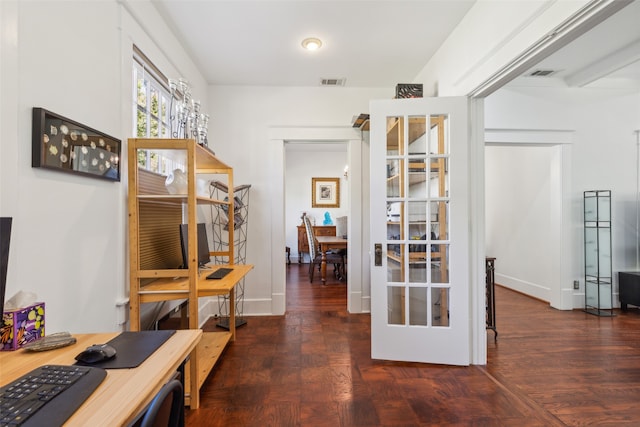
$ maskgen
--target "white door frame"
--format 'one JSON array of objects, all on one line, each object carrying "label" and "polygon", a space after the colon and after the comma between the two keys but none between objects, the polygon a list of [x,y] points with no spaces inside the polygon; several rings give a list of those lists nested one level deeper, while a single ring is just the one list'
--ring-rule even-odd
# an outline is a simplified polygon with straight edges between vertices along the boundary
[{"label": "white door frame", "polygon": [[347,310],[351,313],[369,312],[369,298],[368,285],[363,286],[363,249],[362,245],[363,233],[361,218],[363,213],[362,208],[363,204],[361,198],[363,145],[361,131],[350,127],[328,127],[324,128],[302,127],[275,127],[269,129],[269,161],[271,197],[271,254],[272,314],[277,315],[286,313],[286,266],[284,249],[286,245],[285,230],[286,223],[284,190],[285,186],[285,142],[334,143],[342,142],[347,144],[349,173],[348,188],[348,227],[349,245],[347,254],[349,261],[349,279],[347,283]]},{"label": "white door frame", "polygon": [[[611,0],[599,1],[591,0],[589,4],[569,18],[546,37],[530,46],[507,64],[498,69],[479,84],[473,84],[471,90],[465,90],[464,94],[471,98],[470,112],[471,122],[475,124],[471,132],[479,136],[472,137],[473,145],[469,148],[470,164],[470,176],[475,177],[471,184],[471,209],[472,227],[470,239],[471,257],[471,274],[477,283],[483,283],[485,274],[484,185],[484,146],[482,132],[478,127],[478,123],[484,123],[483,102],[485,98],[546,57],[555,52],[626,6],[629,2]],[[484,288],[480,286],[472,286],[471,292],[472,352],[472,364],[486,364],[486,347],[487,333],[485,327],[485,303]],[[554,160],[562,165],[562,185],[566,186],[569,181],[565,177],[570,170],[569,155],[570,146],[562,145],[559,149],[560,153]],[[570,230],[569,212],[565,209],[567,201],[565,187],[563,189],[563,200],[557,202],[562,210],[562,240],[567,241]],[[567,303],[567,293],[561,290],[558,295],[552,296],[552,300],[559,301],[561,306],[565,307]],[[566,273],[563,268],[558,274],[563,278]],[[454,91],[443,95],[462,95]],[[561,259],[566,262],[565,253],[563,248]],[[464,82],[460,81],[459,86],[464,86]]]},{"label": "white door frame", "polygon": [[[552,232],[556,240],[549,243],[549,249],[552,253],[552,265],[549,266],[551,274],[550,288],[540,289],[517,284],[512,277],[503,277],[496,281],[508,287],[543,300],[547,300],[554,309],[566,310],[581,307],[584,300],[580,298],[574,298],[574,291],[571,285],[571,229],[566,225],[571,223],[572,183],[571,185],[572,167],[571,146],[573,142],[573,130],[553,130],[543,129],[539,130],[523,129],[485,129],[485,146],[507,146],[511,147],[526,146],[545,147],[551,150],[550,178],[554,192],[551,196],[551,213],[550,213]],[[499,278],[501,274],[497,273],[495,277]]]}]

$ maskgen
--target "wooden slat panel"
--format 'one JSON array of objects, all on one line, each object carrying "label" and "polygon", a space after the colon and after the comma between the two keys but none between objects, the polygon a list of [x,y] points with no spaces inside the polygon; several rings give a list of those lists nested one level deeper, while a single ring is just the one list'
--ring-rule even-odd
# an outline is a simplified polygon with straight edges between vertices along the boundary
[{"label": "wooden slat panel", "polygon": [[182,218],[181,205],[146,202],[139,205],[140,223],[139,231],[140,257],[140,269],[153,269],[176,268],[180,266],[182,262],[179,228]]},{"label": "wooden slat panel", "polygon": [[[180,244],[179,225],[182,221],[182,205],[178,203],[166,203],[151,201],[140,201],[139,206],[139,213],[140,223],[139,227],[140,263],[140,270],[153,269],[178,268],[182,263],[182,257]],[[166,177],[139,168],[138,172],[139,184],[138,189],[140,194],[168,194],[164,184]]]},{"label": "wooden slat panel", "polygon": [[138,169],[138,194],[142,195],[147,194],[169,194],[165,186],[166,177],[143,169]]}]

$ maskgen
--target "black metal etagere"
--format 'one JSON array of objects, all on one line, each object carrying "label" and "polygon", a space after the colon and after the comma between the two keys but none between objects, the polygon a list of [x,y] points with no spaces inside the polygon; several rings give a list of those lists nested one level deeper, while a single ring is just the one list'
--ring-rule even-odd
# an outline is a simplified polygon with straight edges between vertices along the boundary
[{"label": "black metal etagere", "polygon": [[[233,204],[234,232],[233,238],[228,232],[229,209],[227,205],[220,205],[212,206],[212,222],[214,251],[227,251],[230,244],[234,244],[235,264],[246,264],[246,251],[249,205],[249,191],[252,185],[242,185],[232,189],[234,197]],[[246,324],[246,320],[243,316],[245,279],[243,278],[236,286],[235,300],[232,304],[229,300],[229,295],[218,296],[218,303],[219,319],[217,326],[227,329],[229,328],[229,313],[233,306],[236,316],[236,327]],[[210,184],[210,198],[228,201],[229,188],[225,183],[213,180]],[[229,263],[228,257],[214,257],[214,264],[225,264]],[[232,243],[228,240],[232,237]]]},{"label": "black metal etagere", "polygon": [[614,316],[613,310],[612,271],[611,208],[611,190],[593,190],[584,192],[584,228],[585,284],[585,312],[600,316]]}]

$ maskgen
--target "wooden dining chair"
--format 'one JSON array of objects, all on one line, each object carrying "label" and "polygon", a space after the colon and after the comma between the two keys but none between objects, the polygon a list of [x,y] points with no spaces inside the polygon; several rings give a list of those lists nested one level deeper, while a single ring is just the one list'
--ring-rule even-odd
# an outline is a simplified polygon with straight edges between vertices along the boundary
[{"label": "wooden dining chair", "polygon": [[[310,260],[309,269],[309,275],[310,283],[312,283],[316,266],[317,266],[319,270],[322,260],[322,255],[316,241],[313,228],[307,215],[303,219],[308,240]],[[343,279],[344,264],[345,264],[343,255],[338,253],[329,252],[326,254],[327,260],[326,258],[327,265],[333,264],[334,268],[334,276],[339,280]]]}]

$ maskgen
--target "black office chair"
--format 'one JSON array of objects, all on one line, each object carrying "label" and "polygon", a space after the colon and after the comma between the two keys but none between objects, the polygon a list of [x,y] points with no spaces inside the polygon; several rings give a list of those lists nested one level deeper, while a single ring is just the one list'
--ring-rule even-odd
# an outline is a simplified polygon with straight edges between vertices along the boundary
[{"label": "black office chair", "polygon": [[163,386],[152,401],[141,421],[140,427],[180,427],[184,426],[184,394],[181,382],[177,379],[173,379]]}]

